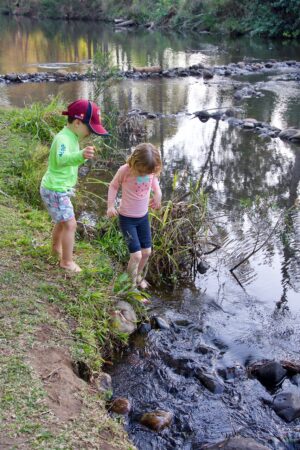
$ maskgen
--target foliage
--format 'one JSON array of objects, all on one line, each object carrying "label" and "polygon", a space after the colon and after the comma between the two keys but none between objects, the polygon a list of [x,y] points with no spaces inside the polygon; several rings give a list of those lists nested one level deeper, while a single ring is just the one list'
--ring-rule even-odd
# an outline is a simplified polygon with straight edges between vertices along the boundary
[{"label": "foliage", "polygon": [[20,109],[14,109],[7,115],[10,120],[10,126],[12,130],[29,134],[32,138],[44,143],[50,143],[57,132],[61,130],[66,123],[65,118],[58,112],[63,109],[63,105],[58,98],[54,98],[48,104],[38,103],[34,103],[27,107]]},{"label": "foliage", "polygon": [[92,66],[88,72],[90,76],[95,78],[94,85],[93,93],[94,97],[93,99],[96,103],[100,95],[106,90],[114,84],[120,78],[119,74],[119,70],[117,66],[113,65],[111,52],[102,51],[100,47],[98,47],[93,57]]},{"label": "foliage", "polygon": [[240,34],[248,32],[274,37],[291,38],[299,38],[300,34],[299,0],[267,0],[263,2],[257,0],[247,3],[236,0],[152,0],[138,0],[119,2],[115,0],[75,0],[71,2],[67,0],[19,0],[18,4],[4,0],[0,0],[0,9],[7,13],[13,13],[29,15],[42,15],[54,18],[81,19],[91,19],[95,20],[122,17],[135,20],[139,24],[152,22],[159,26],[167,27],[179,30],[188,29],[227,32],[234,34]]}]

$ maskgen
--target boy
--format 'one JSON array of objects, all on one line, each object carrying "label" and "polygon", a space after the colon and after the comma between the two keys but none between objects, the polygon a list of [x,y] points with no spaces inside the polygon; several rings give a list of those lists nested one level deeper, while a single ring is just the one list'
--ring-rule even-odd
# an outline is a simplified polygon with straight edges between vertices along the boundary
[{"label": "boy", "polygon": [[74,102],[68,106],[67,110],[61,113],[68,116],[68,124],[55,136],[51,146],[48,164],[48,168],[42,179],[40,192],[43,201],[54,223],[55,223],[52,234],[52,252],[58,256],[60,261],[60,268],[74,272],[80,272],[81,268],[73,261],[73,250],[77,223],[75,219],[73,206],[69,197],[75,194],[73,189],[77,181],[78,169],[79,165],[83,164],[85,160],[94,158],[94,147],[88,146],[80,151],[79,142],[92,133],[103,136],[108,134],[101,124],[100,110],[95,103],[88,100],[81,99]]}]

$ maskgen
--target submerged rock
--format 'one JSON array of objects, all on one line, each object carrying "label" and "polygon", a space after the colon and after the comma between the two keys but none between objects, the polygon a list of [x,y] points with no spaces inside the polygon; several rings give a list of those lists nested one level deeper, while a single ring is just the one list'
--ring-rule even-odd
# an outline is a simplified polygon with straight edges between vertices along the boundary
[{"label": "submerged rock", "polygon": [[291,392],[282,392],[274,397],[273,408],[277,415],[286,421],[290,422],[299,417],[300,417],[300,394]]},{"label": "submerged rock", "polygon": [[278,136],[282,139],[285,140],[300,140],[300,130],[295,128],[288,128],[286,129],[281,131]]},{"label": "submerged rock", "polygon": [[125,415],[129,413],[131,409],[131,404],[128,399],[120,397],[121,398],[118,398],[114,399],[109,407],[109,410],[117,414]]},{"label": "submerged rock", "polygon": [[213,445],[213,446],[204,447],[205,449],[210,450],[221,450],[219,449],[226,450],[269,450],[269,447],[267,447],[259,443],[253,439],[251,438],[245,438],[241,436],[235,436],[226,440]]},{"label": "submerged rock", "polygon": [[140,423],[155,431],[159,431],[170,425],[173,417],[173,415],[171,412],[162,410],[156,410],[156,411],[145,413],[142,417],[140,421]]},{"label": "submerged rock", "polygon": [[257,378],[260,382],[262,384],[268,389],[273,389],[279,385],[283,381],[287,374],[287,372],[282,366],[282,365],[275,361],[266,361],[268,362],[257,363],[249,367],[250,374]]},{"label": "submerged rock", "polygon": [[158,316],[153,316],[150,321],[151,325],[153,329],[162,329],[166,330],[170,329],[170,325],[166,322],[166,320]]},{"label": "submerged rock", "polygon": [[224,385],[222,381],[214,374],[204,372],[204,370],[202,369],[196,369],[195,371],[195,375],[198,380],[211,392],[215,394],[219,394],[223,393],[224,389]]}]

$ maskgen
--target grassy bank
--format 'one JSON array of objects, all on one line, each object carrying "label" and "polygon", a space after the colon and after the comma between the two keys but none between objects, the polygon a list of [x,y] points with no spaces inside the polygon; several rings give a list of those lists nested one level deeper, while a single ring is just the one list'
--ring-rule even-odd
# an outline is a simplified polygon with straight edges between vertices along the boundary
[{"label": "grassy bank", "polygon": [[[48,154],[48,143],[55,131],[61,127],[61,117],[54,112],[57,107],[54,103],[46,109],[37,105],[28,110],[2,110],[0,116],[0,228],[0,280],[1,292],[0,315],[1,326],[0,341],[1,370],[0,385],[1,395],[0,448],[56,449],[95,448],[104,449],[127,449],[132,448],[120,424],[107,417],[103,395],[97,394],[96,383],[93,387],[74,374],[72,364],[78,362],[87,364],[94,379],[98,376],[103,360],[109,357],[113,347],[126,343],[127,335],[118,332],[110,323],[110,313],[117,296],[112,290],[118,268],[101,245],[82,241],[76,242],[76,257],[84,269],[82,273],[76,276],[66,274],[59,269],[55,260],[49,257],[51,224],[47,213],[39,209],[38,186]],[[68,392],[68,385],[73,388]]]}]

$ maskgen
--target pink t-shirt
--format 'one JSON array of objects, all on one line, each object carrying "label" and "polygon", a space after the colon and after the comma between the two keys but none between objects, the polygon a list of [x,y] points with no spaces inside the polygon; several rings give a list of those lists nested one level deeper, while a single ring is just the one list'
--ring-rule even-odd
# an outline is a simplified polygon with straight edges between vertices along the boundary
[{"label": "pink t-shirt", "polygon": [[135,176],[130,174],[130,168],[128,164],[125,164],[120,167],[109,186],[108,197],[108,207],[114,206],[115,201],[120,185],[122,188],[122,196],[119,211],[120,214],[128,217],[133,217],[137,218],[142,217],[148,212],[148,208],[151,190],[161,195],[159,184],[157,177],[153,174],[142,176]]}]

